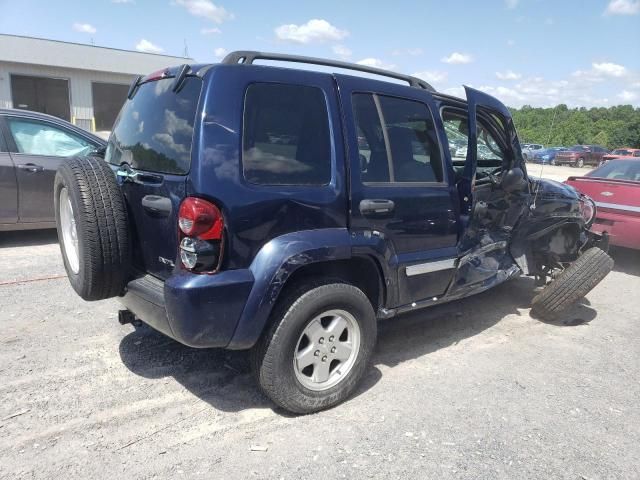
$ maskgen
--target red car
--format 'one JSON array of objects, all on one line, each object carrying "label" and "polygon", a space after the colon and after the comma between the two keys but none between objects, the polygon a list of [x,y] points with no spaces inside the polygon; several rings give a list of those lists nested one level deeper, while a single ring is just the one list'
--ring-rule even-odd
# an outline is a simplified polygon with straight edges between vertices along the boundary
[{"label": "red car", "polygon": [[618,148],[603,156],[602,161],[605,162],[618,158],[625,157],[640,157],[640,149],[630,148]]},{"label": "red car", "polygon": [[555,165],[569,165],[573,167],[581,168],[585,165],[592,165],[597,166],[601,164],[604,155],[608,154],[608,150],[601,146],[597,145],[575,145],[566,150],[557,152],[555,159]]},{"label": "red car", "polygon": [[571,177],[565,182],[593,199],[596,205],[596,217],[590,229],[596,233],[609,232],[611,245],[640,249],[640,157],[623,157],[610,161],[582,177]]}]

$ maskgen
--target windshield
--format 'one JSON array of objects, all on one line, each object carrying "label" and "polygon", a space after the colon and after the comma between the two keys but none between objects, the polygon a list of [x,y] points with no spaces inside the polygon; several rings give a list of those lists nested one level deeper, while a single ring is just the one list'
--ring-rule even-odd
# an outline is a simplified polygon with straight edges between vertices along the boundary
[{"label": "windshield", "polygon": [[631,151],[630,150],[622,149],[617,149],[613,151],[612,154],[617,155],[631,155]]},{"label": "windshield", "polygon": [[611,160],[602,166],[584,175],[590,177],[624,180],[640,181],[640,160]]},{"label": "windshield", "polygon": [[570,148],[569,151],[578,152],[582,152],[588,149],[587,148],[587,147],[580,145],[575,145]]},{"label": "windshield", "polygon": [[194,122],[202,81],[196,77],[187,77],[181,89],[177,92],[172,91],[173,78],[166,78],[142,84],[132,99],[126,102],[119,115],[108,143],[105,158],[109,163],[117,165],[126,163],[135,168],[148,171],[175,174],[185,174],[189,172]]}]

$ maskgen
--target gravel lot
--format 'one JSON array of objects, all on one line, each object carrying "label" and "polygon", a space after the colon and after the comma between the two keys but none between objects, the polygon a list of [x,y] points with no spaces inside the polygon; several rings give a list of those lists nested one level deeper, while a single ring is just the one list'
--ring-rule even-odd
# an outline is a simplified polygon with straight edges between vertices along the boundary
[{"label": "gravel lot", "polygon": [[[357,395],[345,404],[318,414],[298,418],[274,409],[253,384],[244,353],[189,349],[145,327],[120,326],[117,322],[118,301],[86,303],[74,294],[65,277],[54,231],[0,233],[0,478],[375,478],[494,479],[499,478],[640,479],[640,325],[639,320],[640,254],[629,250],[613,250],[616,268],[585,300],[556,322],[545,323],[528,316],[533,287],[531,279],[519,278],[478,296],[381,323],[374,363]],[[546,167],[544,176],[565,175],[558,167]]]}]

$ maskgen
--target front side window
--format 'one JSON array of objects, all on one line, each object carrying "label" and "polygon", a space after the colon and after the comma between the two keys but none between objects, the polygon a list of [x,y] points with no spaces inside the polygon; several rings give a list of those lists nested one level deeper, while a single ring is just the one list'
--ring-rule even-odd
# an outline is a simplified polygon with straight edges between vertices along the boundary
[{"label": "front side window", "polygon": [[249,183],[265,185],[326,185],[331,181],[332,154],[327,105],[323,91],[316,87],[281,84],[255,83],[248,87],[245,98],[243,134],[243,154],[242,161],[244,177]]},{"label": "front side window", "polygon": [[48,123],[29,119],[23,119],[7,117],[8,126],[19,153],[34,155],[56,156],[65,157],[88,155],[96,151],[96,147],[92,143],[78,135],[66,130]]},{"label": "front side window", "polygon": [[364,93],[355,93],[353,97],[353,106],[358,136],[358,149],[362,179],[363,183],[430,183],[443,181],[443,170],[439,144],[431,113],[425,104],[416,101],[394,97]]},{"label": "front side window", "polygon": [[[447,135],[450,152],[454,166],[459,168],[464,166],[467,157],[468,135],[468,116],[466,112],[455,109],[444,109],[442,113],[443,124]],[[478,117],[477,128],[477,149],[478,171],[485,169],[489,171],[501,166],[505,157],[505,153],[499,144],[493,132],[484,123],[483,119]]]}]

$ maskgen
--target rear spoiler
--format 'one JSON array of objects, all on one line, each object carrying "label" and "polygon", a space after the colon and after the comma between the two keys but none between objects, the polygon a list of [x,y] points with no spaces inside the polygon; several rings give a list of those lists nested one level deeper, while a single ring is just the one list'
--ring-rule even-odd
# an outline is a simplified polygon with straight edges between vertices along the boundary
[{"label": "rear spoiler", "polygon": [[570,181],[603,182],[634,186],[640,186],[640,181],[636,181],[623,179],[614,179],[599,177],[574,176],[573,176],[570,176],[566,181],[566,182]]}]

